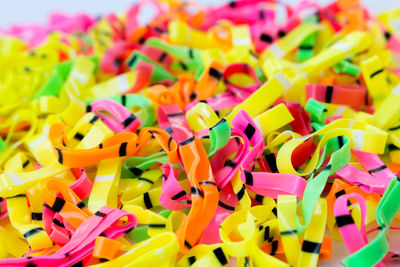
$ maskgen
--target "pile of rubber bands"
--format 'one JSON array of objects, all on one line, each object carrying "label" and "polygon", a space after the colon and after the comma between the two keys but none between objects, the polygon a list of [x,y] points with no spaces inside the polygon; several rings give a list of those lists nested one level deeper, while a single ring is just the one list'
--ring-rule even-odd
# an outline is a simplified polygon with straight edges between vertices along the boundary
[{"label": "pile of rubber bands", "polygon": [[[399,264],[400,173],[400,31],[394,23],[400,19],[400,8],[374,16],[356,0],[341,0],[322,7],[313,1],[302,1],[293,7],[271,0],[251,0],[233,1],[218,7],[204,7],[192,2],[176,0],[144,0],[123,14],[108,14],[95,18],[83,13],[72,16],[56,13],[50,15],[48,25],[15,25],[0,32],[0,266],[220,266],[235,263],[239,266],[313,266],[332,257],[332,244],[340,241],[349,253],[341,262],[346,266],[382,266],[386,263]],[[141,19],[149,6],[154,13],[148,21]]]}]

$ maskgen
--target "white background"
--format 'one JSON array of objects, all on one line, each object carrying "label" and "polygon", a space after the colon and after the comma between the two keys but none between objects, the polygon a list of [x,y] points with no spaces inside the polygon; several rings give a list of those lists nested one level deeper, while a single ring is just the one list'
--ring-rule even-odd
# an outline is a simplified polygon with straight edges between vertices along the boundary
[{"label": "white background", "polygon": [[[4,28],[16,23],[26,24],[27,23],[47,23],[47,13],[54,11],[62,11],[71,14],[81,11],[87,12],[95,16],[112,12],[120,13],[124,11],[131,5],[139,0],[128,1],[124,0],[58,0],[0,0],[0,28]],[[378,13],[396,7],[400,7],[400,0],[364,0],[363,4],[374,13]],[[343,243],[334,242],[333,247],[333,258],[325,262],[320,262],[318,266],[343,266],[338,262],[349,254],[344,248]],[[197,2],[206,5],[219,5],[229,1],[223,0],[197,0]],[[293,4],[297,2],[296,0],[286,0],[282,2]],[[326,0],[318,0],[320,4],[330,3],[332,1]]]},{"label": "white background", "polygon": [[[55,0],[0,0],[0,28],[4,28],[14,23],[46,23],[47,14],[51,11],[64,11],[72,14],[81,11],[89,12],[90,14],[97,15],[103,14],[111,11],[114,12],[122,12],[133,3],[140,2],[136,0]],[[375,12],[381,12],[394,7],[395,6],[400,7],[400,0],[364,0],[363,4]],[[206,5],[217,5],[228,2],[227,0],[197,0],[197,2]],[[317,0],[318,3],[324,4],[332,2],[328,0]],[[298,2],[295,0],[283,0],[283,2],[292,4]]]}]

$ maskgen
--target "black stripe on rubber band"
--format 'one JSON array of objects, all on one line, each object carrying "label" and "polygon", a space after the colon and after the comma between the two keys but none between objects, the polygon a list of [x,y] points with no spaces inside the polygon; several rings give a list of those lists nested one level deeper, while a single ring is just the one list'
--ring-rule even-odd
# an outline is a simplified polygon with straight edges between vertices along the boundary
[{"label": "black stripe on rubber band", "polygon": [[94,115],[89,122],[90,123],[92,124],[98,120],[100,118],[96,115]]},{"label": "black stripe on rubber band", "polygon": [[136,54],[132,57],[131,57],[127,63],[128,66],[130,67],[134,64],[137,59],[138,58]]},{"label": "black stripe on rubber band", "polygon": [[202,185],[211,185],[216,186],[216,183],[211,181],[200,181],[199,184]]},{"label": "black stripe on rubber band", "polygon": [[167,55],[166,51],[165,53],[164,51],[160,56],[158,60],[159,62],[163,62],[165,59]]},{"label": "black stripe on rubber band", "polygon": [[57,213],[61,211],[65,204],[65,200],[59,197],[56,197],[56,198],[52,207],[51,208],[53,211]]},{"label": "black stripe on rubber band", "polygon": [[24,168],[28,166],[26,165],[28,165],[30,161],[28,160],[27,160],[23,163],[22,167]]},{"label": "black stripe on rubber band", "polygon": [[248,124],[244,131],[245,135],[248,137],[249,141],[253,136],[256,130],[251,124]]},{"label": "black stripe on rubber band", "polygon": [[43,215],[42,215],[41,211],[40,213],[32,212],[31,215],[31,219],[34,220],[38,221],[42,220]]},{"label": "black stripe on rubber band", "polygon": [[104,217],[107,215],[105,213],[98,211],[95,212],[97,213],[93,214],[99,217]]},{"label": "black stripe on rubber band", "polygon": [[233,168],[235,168],[237,164],[237,163],[234,162],[230,160],[228,160],[224,162],[224,167],[227,166]]},{"label": "black stripe on rubber band", "polygon": [[155,183],[151,180],[147,178],[143,177],[139,177],[138,180],[147,182],[151,184],[153,184]]},{"label": "black stripe on rubber band", "polygon": [[348,215],[342,215],[334,217],[336,218],[336,220],[337,226],[340,227],[351,224],[354,224],[354,221],[351,215],[347,214]]},{"label": "black stripe on rubber band", "polygon": [[344,189],[341,190],[335,193],[335,197],[337,198],[341,196],[341,195],[345,195],[346,193]]},{"label": "black stripe on rubber band", "polygon": [[136,116],[134,114],[130,114],[130,116],[122,122],[122,124],[124,127],[125,128],[129,126],[132,122],[136,120]]},{"label": "black stripe on rubber band", "polygon": [[60,227],[65,228],[65,225],[60,221],[55,218],[51,221],[54,223],[54,224]]},{"label": "black stripe on rubber band", "polygon": [[277,209],[275,206],[271,211],[275,216],[276,218],[277,216]]},{"label": "black stripe on rubber band", "polygon": [[148,227],[151,228],[165,228],[166,226],[166,224],[148,224]]},{"label": "black stripe on rubber band", "polygon": [[222,75],[222,72],[218,71],[217,69],[211,68],[209,70],[209,75],[217,79],[217,80],[221,79]]},{"label": "black stripe on rubber band", "polygon": [[272,244],[271,252],[270,255],[275,255],[278,248],[278,240],[273,240],[271,244]]},{"label": "black stripe on rubber band", "polygon": [[193,136],[179,143],[179,146],[183,146],[188,144],[194,141],[195,140],[195,136]]},{"label": "black stripe on rubber band", "polygon": [[303,244],[302,245],[302,251],[305,252],[319,254],[320,249],[321,247],[321,243],[311,242],[313,241],[304,240]]},{"label": "black stripe on rubber band", "polygon": [[126,95],[122,95],[121,98],[121,104],[124,106],[126,106]]},{"label": "black stripe on rubber band", "polygon": [[378,172],[383,170],[387,168],[387,166],[385,165],[383,165],[377,168],[373,169],[372,169],[368,171],[370,174]]},{"label": "black stripe on rubber band", "polygon": [[220,125],[225,122],[226,122],[226,119],[222,118],[220,121],[210,128],[210,130]]},{"label": "black stripe on rubber band", "polygon": [[260,40],[267,43],[272,43],[273,41],[273,40],[272,36],[264,33],[262,33],[260,37]]},{"label": "black stripe on rubber band", "polygon": [[144,171],[139,168],[135,167],[129,167],[128,170],[132,172],[135,176],[140,176],[143,172]]},{"label": "black stripe on rubber band", "polygon": [[221,247],[214,249],[213,252],[220,263],[222,265],[224,265],[228,263],[227,258],[223,251]]},{"label": "black stripe on rubber band", "polygon": [[189,265],[193,265],[195,262],[196,261],[196,257],[194,256],[190,256],[192,257],[188,257],[188,259]]},{"label": "black stripe on rubber band", "polygon": [[126,153],[127,144],[129,143],[125,142],[122,142],[124,143],[121,143],[119,150],[119,156],[121,157],[126,156],[127,152]]},{"label": "black stripe on rubber band", "polygon": [[169,151],[170,149],[170,145],[172,141],[172,137],[170,136],[168,140],[168,144],[167,144]]},{"label": "black stripe on rubber band", "polygon": [[255,200],[262,204],[263,202],[264,196],[257,194],[256,193]]},{"label": "black stripe on rubber band", "polygon": [[167,117],[177,117],[182,116],[185,114],[182,112],[178,112],[180,113],[174,113],[166,114]]},{"label": "black stripe on rubber band", "polygon": [[37,228],[34,228],[24,233],[23,235],[25,238],[26,239],[35,234],[43,231],[44,230],[40,227],[35,227]]},{"label": "black stripe on rubber band", "polygon": [[281,237],[282,236],[291,235],[297,234],[297,230],[286,230],[288,231],[284,231],[280,232]]},{"label": "black stripe on rubber band", "polygon": [[265,18],[264,11],[265,10],[260,10],[259,13],[259,19],[262,20]]},{"label": "black stripe on rubber band", "polygon": [[274,173],[278,172],[277,166],[276,163],[276,158],[274,153],[269,153],[264,156],[266,160],[269,167],[270,171]]},{"label": "black stripe on rubber band", "polygon": [[79,140],[79,141],[83,140],[84,137],[85,136],[78,132],[74,135],[74,139]]},{"label": "black stripe on rubber band", "polygon": [[370,78],[372,78],[377,75],[384,71],[385,70],[381,69],[376,71],[370,75]]},{"label": "black stripe on rubber band", "polygon": [[61,164],[63,164],[63,157],[62,152],[59,148],[55,148],[58,154],[58,162]]},{"label": "black stripe on rubber band", "polygon": [[191,187],[191,194],[192,194],[200,196],[204,198],[204,196],[203,192],[199,189],[195,187]]},{"label": "black stripe on rubber band", "polygon": [[6,198],[11,198],[22,197],[26,197],[26,195],[24,194],[19,194],[14,196],[8,197]]},{"label": "black stripe on rubber band", "polygon": [[76,206],[81,209],[85,208],[86,206],[84,202],[81,201],[77,203]]},{"label": "black stripe on rubber band", "polygon": [[337,137],[339,148],[342,148],[344,144],[343,136],[339,136]]},{"label": "black stripe on rubber band", "polygon": [[143,194],[143,197],[144,203],[147,209],[151,209],[153,206],[149,195],[148,192],[147,192]]},{"label": "black stripe on rubber band", "polygon": [[183,70],[186,70],[184,71],[188,70],[188,69],[184,62],[179,62],[179,63]]},{"label": "black stripe on rubber band", "polygon": [[185,240],[184,243],[185,246],[190,249],[192,248],[192,246],[189,242]]},{"label": "black stripe on rubber band", "polygon": [[390,131],[394,131],[400,129],[400,125],[387,129]]},{"label": "black stripe on rubber band", "polygon": [[219,200],[218,205],[225,209],[233,211],[235,210],[235,207],[231,206],[228,205],[220,201]]},{"label": "black stripe on rubber band", "polygon": [[237,197],[239,201],[242,199],[245,193],[245,190],[246,188],[244,184],[243,185],[239,192],[237,193],[236,194]]},{"label": "black stripe on rubber band", "polygon": [[176,200],[185,195],[186,195],[186,192],[183,190],[181,191],[171,198],[172,200]]},{"label": "black stripe on rubber band", "polygon": [[245,183],[248,185],[252,186],[254,181],[253,180],[253,176],[251,172],[244,170],[245,178]]},{"label": "black stripe on rubber band", "polygon": [[265,226],[264,233],[264,238],[263,236],[265,242],[267,240],[270,238],[270,229],[268,225],[266,228]]},{"label": "black stripe on rubber band", "polygon": [[333,86],[327,86],[326,91],[325,102],[327,103],[331,103],[332,99],[333,91]]}]

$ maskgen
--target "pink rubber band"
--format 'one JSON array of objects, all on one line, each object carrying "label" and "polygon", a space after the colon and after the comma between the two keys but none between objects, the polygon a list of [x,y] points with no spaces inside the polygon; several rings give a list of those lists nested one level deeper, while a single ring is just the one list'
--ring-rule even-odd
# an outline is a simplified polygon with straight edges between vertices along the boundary
[{"label": "pink rubber band", "polygon": [[[335,202],[334,207],[334,213],[338,227],[340,233],[343,239],[344,244],[350,253],[353,253],[365,246],[368,242],[367,235],[365,228],[366,210],[367,209],[365,200],[362,196],[356,193],[352,193],[340,196]],[[358,228],[351,216],[351,213],[348,209],[348,202],[350,198],[357,200],[360,207],[361,215],[361,229]],[[375,265],[381,267],[386,266],[381,262]]]},{"label": "pink rubber band", "polygon": [[[102,235],[103,235],[109,238],[116,239],[124,235],[127,231],[132,229],[136,226],[137,222],[136,216],[123,210],[115,209],[105,206],[100,209],[98,215],[97,213],[81,224],[72,235],[71,239],[61,248],[53,254],[49,256],[40,256],[29,258],[20,258],[0,259],[0,266],[26,266],[34,264],[38,266],[70,266],[81,261],[87,261],[91,259],[96,237]],[[115,224],[123,217],[127,218],[126,223],[120,227]]]},{"label": "pink rubber band", "polygon": [[86,169],[81,168],[79,169],[72,169],[72,170],[74,174],[77,179],[77,181],[70,185],[70,187],[81,200],[85,199],[89,196],[93,186],[93,182],[89,179],[85,170]]},{"label": "pink rubber band", "polygon": [[[103,120],[106,125],[110,127],[110,129],[117,133],[122,132],[128,132],[126,131],[134,132],[139,128],[141,124],[138,118],[131,113],[129,109],[118,103],[112,100],[108,99],[103,99],[94,102],[90,104],[90,108],[92,112],[93,112]],[[98,111],[106,111],[113,115],[112,117]]]}]

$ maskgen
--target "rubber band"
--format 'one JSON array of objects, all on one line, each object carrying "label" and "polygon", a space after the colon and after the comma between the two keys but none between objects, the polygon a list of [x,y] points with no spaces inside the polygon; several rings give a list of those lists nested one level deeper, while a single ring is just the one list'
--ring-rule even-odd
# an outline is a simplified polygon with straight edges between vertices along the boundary
[{"label": "rubber band", "polygon": [[[101,15],[95,18],[84,13],[69,15],[52,12],[46,25],[14,25],[0,31],[0,174],[0,265],[9,266],[222,266],[235,263],[239,266],[317,266],[319,262],[338,255],[338,248],[346,247],[349,253],[342,263],[346,266],[367,266],[396,264],[399,253],[388,240],[395,240],[398,234],[394,220],[399,219],[398,188],[400,167],[399,66],[400,41],[396,22],[400,17],[399,9],[393,9],[375,16],[358,1],[339,0],[325,6],[305,0],[292,6],[274,1],[237,0],[214,7],[204,7],[192,1],[170,0],[146,0],[130,7],[125,13]],[[332,246],[332,239],[345,244]]]}]

